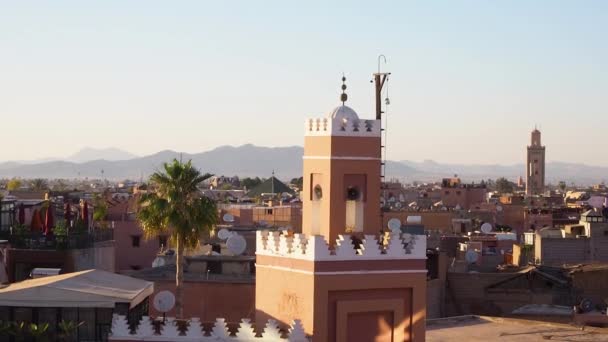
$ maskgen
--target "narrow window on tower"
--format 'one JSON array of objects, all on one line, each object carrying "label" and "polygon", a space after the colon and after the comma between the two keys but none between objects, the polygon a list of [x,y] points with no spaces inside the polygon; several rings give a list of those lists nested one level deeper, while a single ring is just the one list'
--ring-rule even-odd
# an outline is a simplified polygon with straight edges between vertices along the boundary
[{"label": "narrow window on tower", "polygon": [[366,195],[365,190],[367,189],[366,174],[346,174],[344,177],[344,193],[346,205],[345,230],[348,232],[362,232],[364,224],[364,206],[366,199]]},{"label": "narrow window on tower", "polygon": [[311,210],[311,229],[313,234],[321,234],[321,207],[323,195],[322,178],[322,174],[310,174],[310,190]]}]

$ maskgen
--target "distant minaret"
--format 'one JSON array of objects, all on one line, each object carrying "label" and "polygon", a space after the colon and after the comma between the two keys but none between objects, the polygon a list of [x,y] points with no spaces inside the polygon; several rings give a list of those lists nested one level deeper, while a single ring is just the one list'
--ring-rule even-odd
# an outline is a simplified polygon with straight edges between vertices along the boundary
[{"label": "distant minaret", "polygon": [[535,128],[531,135],[531,144],[527,148],[527,161],[526,168],[527,166],[526,179],[526,195],[538,195],[544,193],[545,181],[545,146],[541,146],[541,132]]}]

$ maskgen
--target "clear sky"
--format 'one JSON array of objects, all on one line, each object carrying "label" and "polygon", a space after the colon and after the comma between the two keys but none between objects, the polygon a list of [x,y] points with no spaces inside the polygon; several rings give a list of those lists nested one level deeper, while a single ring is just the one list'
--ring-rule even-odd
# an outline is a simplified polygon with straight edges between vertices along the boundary
[{"label": "clear sky", "polygon": [[392,77],[389,83],[389,159],[434,160],[442,162],[496,164],[523,163],[529,135],[535,124],[540,125],[549,160],[580,162],[595,165],[608,165],[607,111],[608,95],[608,1],[346,1],[342,2],[284,1],[0,1],[0,160],[17,160],[67,156],[85,146],[100,148],[113,146],[141,155],[168,149],[187,152],[201,152],[220,145],[250,143],[267,146],[302,145],[305,117],[323,115],[338,104],[340,76],[346,72],[350,105],[363,117],[373,117],[373,89],[368,80],[377,68],[377,55],[386,54]]}]

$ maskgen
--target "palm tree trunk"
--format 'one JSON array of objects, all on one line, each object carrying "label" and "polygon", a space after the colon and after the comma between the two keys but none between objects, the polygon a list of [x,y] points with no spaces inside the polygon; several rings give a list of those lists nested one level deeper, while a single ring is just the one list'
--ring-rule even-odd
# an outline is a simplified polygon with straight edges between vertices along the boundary
[{"label": "palm tree trunk", "polygon": [[183,298],[182,294],[183,278],[183,258],[184,246],[185,242],[181,236],[177,236],[176,261],[176,302],[175,300],[176,315],[178,319],[183,319]]}]

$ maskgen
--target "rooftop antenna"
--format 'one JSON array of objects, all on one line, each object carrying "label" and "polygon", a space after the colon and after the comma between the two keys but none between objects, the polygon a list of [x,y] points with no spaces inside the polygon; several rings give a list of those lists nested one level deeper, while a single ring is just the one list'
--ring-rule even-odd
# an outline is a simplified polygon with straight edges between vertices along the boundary
[{"label": "rooftop antenna", "polygon": [[274,184],[275,172],[273,168],[272,172],[271,183],[271,191],[273,198],[275,195],[274,188]]},{"label": "rooftop antenna", "polygon": [[341,87],[342,91],[342,93],[340,99],[342,103],[343,107],[344,106],[346,101],[347,101],[348,97],[345,91],[347,88],[346,83],[345,85],[346,78],[343,72],[342,81],[343,83]]},{"label": "rooftop antenna", "polygon": [[382,54],[378,56],[378,72],[373,74],[374,78],[373,82],[375,83],[376,107],[376,120],[381,120],[382,112],[383,114],[382,107],[382,102],[381,95],[382,91],[385,81],[387,81],[388,77],[391,73],[381,73],[381,61],[383,60],[385,65],[387,62],[386,57]]},{"label": "rooftop antenna", "polygon": [[[381,72],[381,62],[387,63],[386,56],[382,54],[377,57],[378,68],[377,73],[373,74],[374,78],[371,82],[375,83],[375,94],[376,116],[376,120],[380,120],[381,132],[384,132],[384,136],[382,137],[380,155],[382,159],[381,162],[381,190],[383,190],[383,197],[386,198],[386,187],[384,184],[386,168],[386,145],[387,135],[386,131],[387,121],[385,121],[384,128],[382,124],[382,114],[384,113],[382,110],[382,91],[385,83],[388,79],[391,73]],[[385,102],[387,109],[390,102],[388,98],[388,85],[387,88],[387,96]],[[383,218],[381,213],[380,217],[381,227]]]}]

